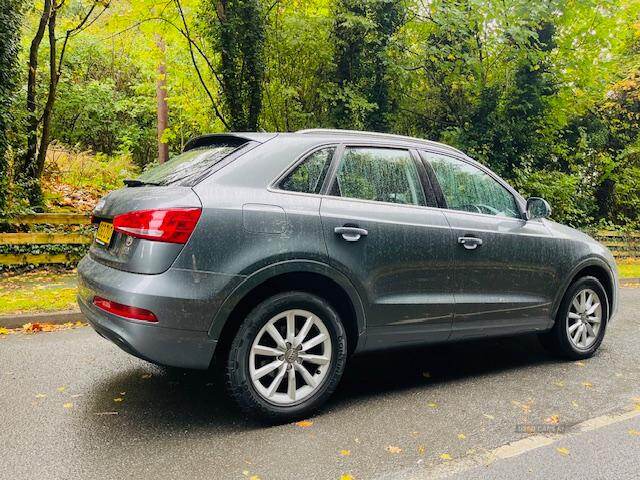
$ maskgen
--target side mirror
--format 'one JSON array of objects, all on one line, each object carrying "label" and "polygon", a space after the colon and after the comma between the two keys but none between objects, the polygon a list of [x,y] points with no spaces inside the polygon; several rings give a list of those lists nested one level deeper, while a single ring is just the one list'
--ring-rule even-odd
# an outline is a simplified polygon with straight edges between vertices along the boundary
[{"label": "side mirror", "polygon": [[526,210],[527,220],[531,220],[537,218],[548,218],[551,214],[551,208],[548,202],[542,198],[536,197],[530,197],[527,201],[526,206]]}]

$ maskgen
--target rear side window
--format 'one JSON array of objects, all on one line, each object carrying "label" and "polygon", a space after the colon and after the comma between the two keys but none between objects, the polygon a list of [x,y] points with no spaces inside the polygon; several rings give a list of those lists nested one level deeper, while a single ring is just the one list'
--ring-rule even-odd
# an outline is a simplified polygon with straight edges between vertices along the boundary
[{"label": "rear side window", "polygon": [[338,172],[333,194],[344,197],[402,204],[425,206],[426,202],[424,193],[416,165],[409,151],[400,149],[361,147],[350,147],[345,150]]},{"label": "rear side window", "polygon": [[521,217],[519,210],[513,195],[497,181],[492,177],[482,170],[468,163],[449,157],[429,152],[422,153],[433,169],[449,209],[499,216],[517,218]]},{"label": "rear side window", "polygon": [[319,193],[335,151],[336,147],[334,146],[320,149],[312,153],[308,156],[291,172],[284,178],[280,184],[280,189],[288,191],[308,193]]},{"label": "rear side window", "polygon": [[219,144],[212,146],[192,149],[174,157],[166,163],[159,165],[147,170],[140,175],[137,180],[145,184],[160,185],[171,185],[194,186],[205,176],[212,167],[224,159],[240,147],[229,145]]}]

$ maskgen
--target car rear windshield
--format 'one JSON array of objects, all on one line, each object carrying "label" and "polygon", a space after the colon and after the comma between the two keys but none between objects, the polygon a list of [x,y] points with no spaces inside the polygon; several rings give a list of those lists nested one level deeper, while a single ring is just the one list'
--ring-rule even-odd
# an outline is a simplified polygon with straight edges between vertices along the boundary
[{"label": "car rear windshield", "polygon": [[145,171],[139,176],[137,180],[140,184],[161,185],[170,185],[193,186],[205,177],[211,168],[239,148],[238,145],[216,144],[218,145],[191,149],[181,154],[174,157],[166,163],[155,166]]}]

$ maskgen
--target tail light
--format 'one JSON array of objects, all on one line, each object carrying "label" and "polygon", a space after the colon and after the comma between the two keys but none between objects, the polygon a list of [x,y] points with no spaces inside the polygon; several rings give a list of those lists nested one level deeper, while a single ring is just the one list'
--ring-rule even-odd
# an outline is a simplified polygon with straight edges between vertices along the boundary
[{"label": "tail light", "polygon": [[96,295],[93,299],[93,304],[97,307],[107,312],[121,317],[155,323],[158,322],[157,318],[151,311],[144,309],[125,305],[105,299]]},{"label": "tail light", "polygon": [[197,223],[201,214],[201,208],[171,208],[167,209],[143,210],[130,212],[116,216],[113,220],[114,230],[138,238],[162,242],[183,244],[187,242]]}]

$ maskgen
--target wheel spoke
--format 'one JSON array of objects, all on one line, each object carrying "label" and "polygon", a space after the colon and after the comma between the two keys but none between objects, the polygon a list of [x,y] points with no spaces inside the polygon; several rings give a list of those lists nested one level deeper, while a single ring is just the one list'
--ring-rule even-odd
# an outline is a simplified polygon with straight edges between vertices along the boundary
[{"label": "wheel spoke", "polygon": [[293,401],[296,399],[296,380],[295,369],[291,367],[288,371],[288,384],[287,393],[290,399]]},{"label": "wheel spoke", "polygon": [[267,374],[273,371],[279,367],[283,365],[284,362],[276,360],[258,369],[253,373],[252,377],[254,380],[258,380]]},{"label": "wheel spoke", "polygon": [[328,338],[325,334],[322,333],[302,344],[301,350],[306,351],[318,345],[323,342]]},{"label": "wheel spoke", "polygon": [[576,313],[572,312],[569,312],[568,317],[568,318],[576,320],[580,320],[580,315]]},{"label": "wheel spoke", "polygon": [[594,316],[590,316],[587,318],[588,322],[596,324],[600,324],[601,322],[600,318],[598,316],[592,315]]},{"label": "wheel spoke", "polygon": [[267,392],[267,396],[270,397],[274,394],[281,383],[287,370],[287,366],[283,363],[278,373],[270,385]]},{"label": "wheel spoke", "polygon": [[582,311],[585,311],[586,307],[586,299],[587,293],[584,289],[581,293],[581,299],[580,303],[581,305]]},{"label": "wheel spoke", "polygon": [[278,356],[283,354],[283,351],[282,351],[278,349],[266,346],[260,345],[256,345],[252,350],[254,354],[258,355],[269,356]]},{"label": "wheel spoke", "polygon": [[296,346],[302,343],[306,337],[310,330],[313,324],[313,317],[308,317],[305,322],[295,339],[295,342],[294,342]]},{"label": "wheel spoke", "polygon": [[286,321],[287,325],[286,336],[286,341],[291,344],[293,343],[295,336],[295,315],[292,311],[287,314]]},{"label": "wheel spoke", "polygon": [[583,326],[582,331],[582,339],[581,341],[583,346],[586,347],[587,345],[587,330],[586,326]]},{"label": "wheel spoke", "polygon": [[580,312],[581,310],[581,308],[578,297],[577,297],[573,300],[572,304],[576,312]]},{"label": "wheel spoke", "polygon": [[305,361],[318,365],[324,365],[328,363],[329,363],[330,359],[327,357],[319,355],[305,354],[299,354],[299,358],[300,358]]},{"label": "wheel spoke", "polygon": [[294,364],[296,370],[300,373],[304,380],[306,384],[313,388],[316,384],[315,380],[311,374],[310,374],[306,368],[301,365],[297,364]]},{"label": "wheel spoke", "polygon": [[589,336],[594,337],[596,337],[596,334],[593,328],[589,323],[585,323],[585,329]]},{"label": "wheel spoke", "polygon": [[568,332],[571,336],[573,333],[581,324],[580,322],[576,322],[568,328]]},{"label": "wheel spoke", "polygon": [[594,305],[593,303],[585,313],[588,315],[592,315],[600,305],[599,303],[595,303]]},{"label": "wheel spoke", "polygon": [[273,324],[269,324],[267,328],[267,331],[276,343],[281,350],[286,350],[286,345],[284,340],[278,331]]},{"label": "wheel spoke", "polygon": [[581,323],[579,327],[576,331],[572,337],[573,340],[576,345],[578,345],[580,340],[583,328],[583,326]]}]

